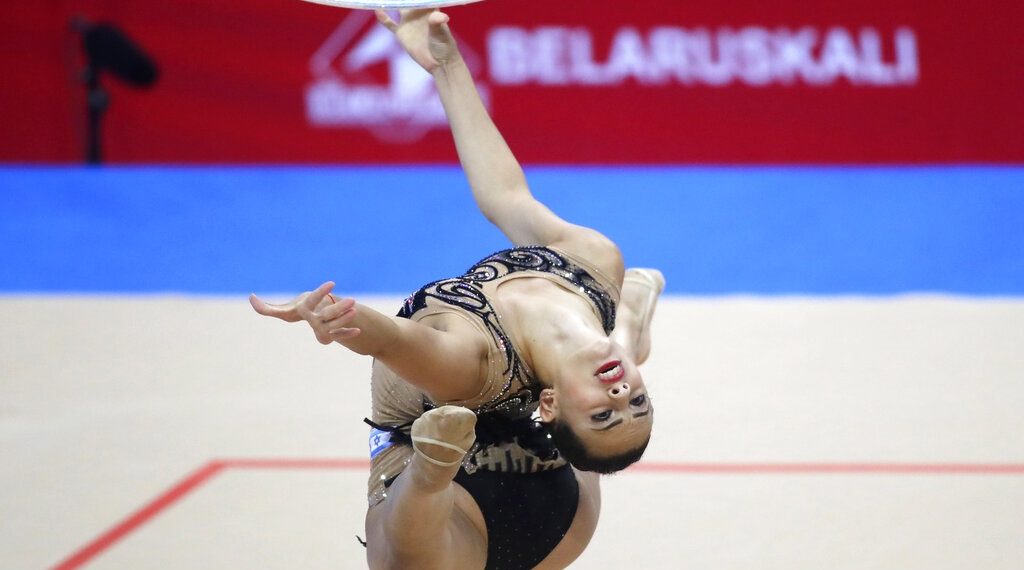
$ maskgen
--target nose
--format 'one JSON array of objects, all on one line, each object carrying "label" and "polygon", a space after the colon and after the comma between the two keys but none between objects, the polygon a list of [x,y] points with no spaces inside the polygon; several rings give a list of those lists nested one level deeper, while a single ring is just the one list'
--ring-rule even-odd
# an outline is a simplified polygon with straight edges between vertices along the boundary
[{"label": "nose", "polygon": [[614,399],[627,398],[629,394],[630,390],[629,385],[625,382],[622,382],[611,385],[608,390],[609,395]]}]

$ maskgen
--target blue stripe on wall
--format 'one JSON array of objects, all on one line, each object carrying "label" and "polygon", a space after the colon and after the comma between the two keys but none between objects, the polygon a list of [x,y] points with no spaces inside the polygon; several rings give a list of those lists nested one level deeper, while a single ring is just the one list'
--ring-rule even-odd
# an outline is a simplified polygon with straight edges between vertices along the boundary
[{"label": "blue stripe on wall", "polygon": [[[474,261],[507,243],[476,211],[460,171],[453,167],[359,168],[6,168],[0,169],[0,292],[188,292],[230,294],[257,291],[301,291],[333,278],[341,291],[404,294],[427,281],[462,272]],[[1024,295],[1024,168],[972,167],[885,168],[608,168],[538,168],[527,171],[535,194],[566,219],[601,230],[620,244],[628,264],[663,268],[672,293],[690,294],[887,294],[928,291],[975,295]]]}]

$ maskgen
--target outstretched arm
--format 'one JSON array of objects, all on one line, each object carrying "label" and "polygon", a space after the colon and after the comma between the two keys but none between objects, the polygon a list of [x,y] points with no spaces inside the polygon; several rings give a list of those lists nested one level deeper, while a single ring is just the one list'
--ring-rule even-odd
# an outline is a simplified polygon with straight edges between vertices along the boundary
[{"label": "outstretched arm", "polygon": [[381,23],[393,32],[411,57],[432,74],[447,115],[461,162],[480,211],[516,245],[552,245],[562,247],[592,260],[604,269],[612,264],[609,274],[614,278],[621,278],[621,259],[615,246],[597,231],[565,222],[532,196],[521,167],[488,114],[447,24],[448,16],[436,10],[402,10],[400,22],[396,23],[383,11],[376,12]]},{"label": "outstretched arm", "polygon": [[478,393],[485,369],[486,347],[477,333],[458,330],[441,331],[411,320],[386,316],[349,298],[335,299],[331,294],[334,282],[326,282],[314,291],[305,293],[288,303],[277,305],[266,303],[255,295],[250,295],[250,303],[259,314],[291,322],[306,321],[313,330],[318,341],[325,345],[336,342],[357,353],[374,356],[402,377],[437,399],[448,400],[465,399]]}]

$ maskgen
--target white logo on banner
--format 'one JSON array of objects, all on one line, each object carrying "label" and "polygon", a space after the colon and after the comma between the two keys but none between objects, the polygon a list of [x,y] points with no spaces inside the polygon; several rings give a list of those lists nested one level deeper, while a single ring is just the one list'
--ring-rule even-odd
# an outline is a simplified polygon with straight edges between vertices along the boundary
[{"label": "white logo on banner", "polygon": [[[330,36],[310,60],[310,69],[315,79],[306,91],[306,111],[309,122],[317,126],[365,127],[381,139],[393,142],[414,142],[431,129],[446,126],[446,117],[430,75],[408,57],[391,32],[378,25],[372,11],[353,11]],[[480,57],[460,42],[460,49],[470,70],[478,75]],[[486,105],[489,99],[486,85],[478,80],[478,89]],[[379,79],[380,71],[384,71],[385,80]]]},{"label": "white logo on banner", "polygon": [[[722,87],[738,83],[756,87],[801,83],[811,86],[830,86],[842,81],[858,86],[895,87],[916,84],[920,76],[917,40],[914,31],[903,26],[887,37],[871,26],[854,31],[839,26],[823,30],[807,27],[797,29],[756,27],[707,29],[660,26],[643,32],[631,27],[620,28],[613,36],[606,57],[596,56],[592,31],[583,27],[548,26],[531,29],[503,25],[490,30],[487,41],[490,82],[504,86],[539,85],[615,86],[631,80],[641,85],[699,85]],[[320,127],[357,127],[369,129],[380,139],[391,142],[415,142],[431,129],[446,127],[446,118],[431,77],[407,56],[389,31],[378,25],[371,11],[353,11],[336,29],[309,61],[314,80],[305,93],[308,122]],[[463,56],[475,76],[481,96],[489,107],[488,85],[479,76],[481,58],[464,42],[459,42]]]},{"label": "white logo on banner", "polygon": [[855,34],[842,27],[832,27],[824,33],[807,27],[796,30],[748,27],[737,30],[726,28],[714,30],[657,27],[644,34],[633,28],[622,28],[614,35],[606,62],[597,61],[594,52],[594,39],[589,29],[551,26],[530,30],[517,27],[499,27],[491,30],[488,39],[490,71],[493,82],[506,85],[618,85],[629,79],[644,85],[661,85],[673,82],[686,85],[724,86],[738,81],[751,86],[788,85],[798,81],[814,86],[827,86],[843,78],[855,85],[891,86],[916,84],[918,77],[918,58],[916,36],[909,28],[899,28],[888,43],[876,29],[865,27]]}]

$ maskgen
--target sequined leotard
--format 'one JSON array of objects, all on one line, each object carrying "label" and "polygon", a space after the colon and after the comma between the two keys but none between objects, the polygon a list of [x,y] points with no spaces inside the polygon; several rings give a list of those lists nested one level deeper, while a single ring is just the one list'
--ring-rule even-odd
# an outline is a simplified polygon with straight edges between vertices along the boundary
[{"label": "sequined leotard", "polygon": [[[415,321],[439,313],[450,313],[460,316],[476,327],[489,343],[487,376],[479,393],[470,399],[459,401],[431,402],[426,395],[378,361],[374,362],[371,380],[373,422],[381,426],[408,425],[431,407],[450,404],[467,407],[481,414],[499,414],[513,419],[527,417],[535,410],[541,387],[501,324],[501,317],[489,299],[500,284],[510,279],[533,277],[547,279],[588,300],[607,334],[614,328],[615,309],[620,293],[618,285],[586,260],[555,248],[532,246],[501,251],[481,260],[462,276],[433,282],[421,288],[406,300],[398,315]],[[529,473],[549,470],[566,465],[560,457],[541,457],[518,445],[478,446],[468,456],[464,464],[468,473],[478,469],[500,472]],[[389,433],[375,430],[371,436],[371,471],[368,483],[368,499],[371,507],[386,498],[386,488],[411,460],[413,451],[408,445],[395,445]]]}]

